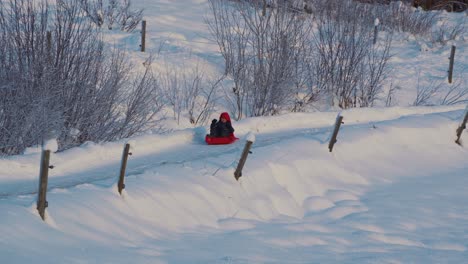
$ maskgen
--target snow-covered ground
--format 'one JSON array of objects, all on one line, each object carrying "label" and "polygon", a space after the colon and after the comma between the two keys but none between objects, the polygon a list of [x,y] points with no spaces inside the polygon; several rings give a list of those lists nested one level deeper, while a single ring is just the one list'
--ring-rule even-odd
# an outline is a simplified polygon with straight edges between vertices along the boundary
[{"label": "snow-covered ground", "polygon": [[[56,167],[50,173],[47,214],[45,224],[36,211],[36,194],[28,194],[37,188],[38,153],[1,160],[0,239],[0,259],[2,263],[120,263],[417,263],[461,263],[467,259],[468,237],[468,175],[467,170],[468,150],[454,143],[454,132],[464,112],[463,107],[458,107],[358,109],[341,112],[345,120],[333,152],[328,151],[328,142],[336,112],[316,113],[248,119],[234,124],[241,140],[231,145],[207,147],[202,140],[205,131],[201,128],[190,129],[166,136],[147,136],[131,139],[132,149],[123,196],[118,195],[116,184],[123,142],[85,146],[52,155],[51,161]],[[256,139],[239,183],[233,178],[236,164],[249,133],[255,133]]]},{"label": "snow-covered ground", "polygon": [[[49,174],[48,206],[44,223],[36,210],[40,152],[33,148],[23,155],[0,159],[0,263],[168,263],[172,264],[317,263],[466,263],[468,255],[468,132],[463,132],[464,147],[454,144],[455,132],[466,110],[465,105],[438,107],[409,107],[415,96],[415,73],[419,68],[428,81],[445,80],[450,46],[435,46],[401,35],[394,46],[394,84],[403,87],[398,96],[399,107],[287,114],[281,116],[243,119],[233,125],[240,140],[231,145],[207,146],[203,140],[207,127],[184,128],[169,134],[150,134],[116,142],[101,144],[90,143],[51,156],[51,162],[55,167]],[[159,50],[162,42],[159,64],[168,63],[189,67],[198,63],[206,64],[206,70],[217,71],[222,60],[216,53],[217,47],[208,41],[209,35],[203,21],[206,11],[206,0],[137,0],[135,5],[146,8],[145,17],[148,22],[149,50]],[[138,52],[139,35],[113,33],[108,40],[128,49],[134,61],[142,61],[149,54]],[[132,145],[122,197],[116,190],[123,145],[128,142]],[[458,55],[455,66],[455,76],[465,75],[468,64],[465,37],[456,41]],[[241,177],[237,182],[233,174],[247,137],[256,137]],[[328,144],[337,113],[345,118],[332,153],[328,152]],[[447,18],[459,22],[462,14],[446,14]]]}]

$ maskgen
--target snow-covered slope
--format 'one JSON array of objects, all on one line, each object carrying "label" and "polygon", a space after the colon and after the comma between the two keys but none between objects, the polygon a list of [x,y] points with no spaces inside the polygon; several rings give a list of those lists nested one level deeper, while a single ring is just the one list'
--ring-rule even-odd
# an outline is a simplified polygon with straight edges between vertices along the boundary
[{"label": "snow-covered slope", "polygon": [[[152,1],[142,0],[133,0],[135,7],[145,8],[144,18],[147,22],[147,52],[143,53],[139,51],[141,38],[139,30],[129,34],[124,34],[116,32],[107,35],[108,43],[116,44],[128,51],[139,66],[151,53],[158,54],[157,58],[153,63],[155,68],[162,70],[168,65],[178,67],[182,70],[199,65],[207,75],[219,76],[223,71],[224,62],[205,22],[205,18],[210,16],[207,0],[156,0]],[[441,98],[454,85],[467,86],[466,82],[468,71],[468,60],[467,43],[468,39],[467,20],[465,13],[451,13],[443,12],[434,28],[435,33],[442,27],[465,23],[465,30],[458,35],[455,40],[445,40],[444,44],[434,41],[430,41],[431,37],[416,37],[408,33],[398,33],[393,36],[391,52],[392,57],[389,62],[390,74],[385,86],[385,90],[397,87],[397,91],[393,97],[391,104],[395,106],[405,106],[412,105],[417,96],[417,88],[442,86],[429,103],[438,104]],[[448,84],[447,79],[450,53],[452,45],[456,46],[456,57],[454,61],[453,84]],[[380,42],[384,40],[384,34],[381,34]],[[384,104],[383,100],[379,104]]]},{"label": "snow-covered slope", "polygon": [[[465,110],[462,106],[449,108],[399,108],[350,110],[342,112],[345,121],[334,150],[330,153],[327,147],[336,112],[303,114],[245,120],[234,125],[242,139],[233,145],[207,146],[202,143],[204,128],[190,129],[172,135],[135,138],[123,195],[119,196],[116,186],[122,142],[88,146],[52,155],[51,161],[57,167],[52,170],[46,221],[42,222],[35,208],[36,195],[17,195],[37,184],[38,153],[2,160],[2,181],[0,254],[2,263],[27,263],[33,260],[43,263],[295,263],[416,262],[462,262],[466,259],[468,206],[462,201],[467,198],[468,178],[467,169],[468,151],[454,143],[455,130]],[[248,132],[255,132],[256,139],[239,182],[234,179],[233,173]]]},{"label": "snow-covered slope", "polygon": [[[400,107],[290,114],[272,117],[249,118],[233,124],[240,140],[231,145],[206,146],[203,139],[208,127],[198,127],[167,125],[180,129],[168,134],[149,134],[117,142],[98,144],[89,142],[83,146],[51,155],[51,163],[56,167],[49,172],[48,206],[44,223],[36,211],[40,150],[31,148],[24,155],[0,158],[0,263],[168,263],[172,264],[319,263],[464,263],[468,258],[468,149],[468,133],[463,133],[464,148],[455,144],[455,131],[466,110],[464,105],[441,107],[407,107],[415,98],[418,70],[427,83],[445,81],[451,43],[458,45],[454,76],[464,76],[468,65],[466,35],[444,46],[432,45],[404,34],[394,37],[392,83],[401,87],[395,101]],[[222,61],[203,21],[207,8],[207,0],[134,0],[135,7],[144,7],[147,24],[147,53],[139,52],[140,32],[128,33],[112,32],[105,36],[107,41],[127,50],[134,62],[142,62],[153,52],[159,52],[155,64],[156,68],[169,64],[183,68],[201,64],[209,74],[216,74],[222,68]],[[120,197],[116,186],[123,146],[128,142],[132,147],[125,181],[126,187]],[[247,137],[255,134],[255,141],[240,180],[236,181],[233,174]],[[329,152],[328,143],[337,114],[343,115],[344,122],[333,151]],[[461,22],[464,14],[444,14],[451,23]]]}]

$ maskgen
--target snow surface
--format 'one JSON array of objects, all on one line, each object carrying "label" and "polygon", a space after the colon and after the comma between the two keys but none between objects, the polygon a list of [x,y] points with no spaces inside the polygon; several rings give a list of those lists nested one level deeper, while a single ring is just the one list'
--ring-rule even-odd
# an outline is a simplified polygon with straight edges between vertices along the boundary
[{"label": "snow surface", "polygon": [[[341,112],[347,121],[342,126],[333,152],[329,154],[327,146],[336,113],[315,113],[263,118],[254,118],[234,123],[239,141],[231,145],[211,146],[204,145],[199,128],[189,129],[170,135],[147,135],[131,140],[137,145],[129,159],[124,192],[119,196],[116,185],[124,141],[101,145],[93,144],[51,155],[51,163],[56,166],[50,173],[46,222],[42,222],[36,210],[36,197],[39,153],[1,159],[0,202],[0,263],[186,263],[409,263],[461,263],[466,260],[468,244],[468,206],[465,201],[468,197],[467,149],[454,143],[455,131],[464,112],[464,106],[453,107],[366,109],[357,109]],[[235,180],[233,174],[247,136],[256,128],[256,139],[239,181]],[[462,140],[468,140],[465,132]]]},{"label": "snow surface", "polygon": [[[182,127],[170,134],[149,134],[115,142],[100,144],[89,142],[82,146],[51,155],[51,163],[55,168],[49,171],[48,206],[44,223],[36,210],[40,148],[28,150],[25,154],[0,159],[0,263],[202,263],[206,264],[289,263],[466,263],[468,256],[468,136],[466,130],[462,136],[465,146],[455,145],[455,131],[464,115],[466,105],[435,107],[408,107],[414,98],[416,80],[414,74],[419,68],[428,81],[445,80],[450,46],[435,47],[402,34],[396,38],[392,63],[395,68],[393,83],[404,87],[398,93],[398,107],[287,114],[273,117],[249,118],[233,123],[238,141],[230,145],[207,146],[203,140],[208,127]],[[148,49],[158,50],[162,40],[163,44],[159,65],[166,63],[187,67],[201,63],[207,65],[206,70],[216,72],[222,60],[216,53],[217,47],[207,40],[209,35],[203,21],[206,10],[206,0],[133,0],[137,7],[146,7],[145,16],[148,22]],[[114,32],[108,35],[108,41],[127,49],[135,61],[143,61],[148,54],[138,52],[139,33],[125,34]],[[132,153],[128,161],[124,190],[120,196],[117,190],[117,180],[124,143],[130,143]],[[234,177],[234,172],[245,143],[249,138],[255,141],[238,182]],[[466,40],[462,38],[457,41],[456,74],[467,70]],[[328,149],[328,142],[338,113],[345,118],[332,153]],[[457,21],[461,14],[445,14]],[[46,147],[55,147],[52,140]]]}]

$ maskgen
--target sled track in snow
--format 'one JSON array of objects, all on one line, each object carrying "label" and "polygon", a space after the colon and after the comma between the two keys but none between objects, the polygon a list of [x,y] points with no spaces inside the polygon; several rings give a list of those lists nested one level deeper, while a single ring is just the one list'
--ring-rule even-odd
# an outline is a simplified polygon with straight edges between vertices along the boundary
[{"label": "sled track in snow", "polygon": [[[236,159],[238,159],[244,147],[245,139],[241,138],[233,144],[227,145],[211,146],[199,143],[193,143],[183,148],[177,148],[177,153],[169,153],[172,151],[166,151],[136,158],[129,158],[126,173],[126,177],[131,177],[137,175],[142,174],[147,170],[163,166],[170,165],[184,164],[189,162],[202,160],[210,158],[215,158],[223,155],[234,154]],[[87,171],[83,171],[65,176],[57,177],[49,177],[48,190],[73,188],[82,184],[99,184],[105,186],[109,186],[117,182],[118,178],[118,171],[120,164],[113,163],[100,168]],[[279,141],[307,135],[315,137],[322,135],[326,135],[332,128],[327,127],[325,128],[312,128],[297,130],[278,136],[258,135],[256,140],[252,147],[252,152],[256,149],[274,144]],[[33,195],[37,194],[37,189],[38,181],[27,180],[27,181],[8,183],[0,187],[0,199],[5,199],[9,197],[24,195]],[[116,179],[110,183],[103,183],[112,179]],[[166,157],[161,161],[157,160],[162,156]],[[189,153],[181,156],[180,152]],[[233,160],[234,164],[238,160]],[[199,148],[203,148],[201,152]]]},{"label": "sled track in snow", "polygon": [[[147,170],[169,165],[185,164],[189,162],[202,160],[232,154],[235,156],[232,163],[226,167],[236,164],[243,149],[245,140],[245,136],[231,145],[208,146],[202,140],[193,142],[183,146],[139,157],[133,157],[129,159],[126,172],[126,177],[130,177],[142,174]],[[120,164],[115,162],[101,167],[69,174],[70,175],[49,178],[48,190],[72,188],[84,184],[93,184],[109,187],[117,182]],[[272,145],[278,142],[299,137],[305,137],[316,140],[322,144],[324,148],[327,148],[329,137],[333,127],[328,126],[326,127],[317,127],[260,134],[256,136],[256,140],[252,147],[254,154],[256,149]],[[6,183],[0,186],[0,199],[24,195],[37,195],[38,181],[29,180]],[[354,124],[344,124],[342,129],[353,127],[357,128],[370,127],[374,124],[398,119],[404,117],[414,116],[416,114],[409,114],[397,118]],[[435,112],[434,114],[442,114],[447,112]]]}]

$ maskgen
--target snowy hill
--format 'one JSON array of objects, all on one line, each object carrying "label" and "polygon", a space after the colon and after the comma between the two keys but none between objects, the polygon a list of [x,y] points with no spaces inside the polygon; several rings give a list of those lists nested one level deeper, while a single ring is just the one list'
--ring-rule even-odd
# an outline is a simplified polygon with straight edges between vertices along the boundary
[{"label": "snowy hill", "polygon": [[[306,113],[294,113],[270,117],[246,118],[232,124],[240,140],[231,145],[207,146],[203,140],[208,128],[169,120],[166,125],[175,130],[166,134],[148,134],[120,141],[100,144],[89,142],[82,146],[51,155],[51,163],[56,167],[49,171],[48,205],[44,222],[36,210],[40,149],[31,148],[23,155],[0,158],[0,263],[168,263],[172,264],[319,263],[464,263],[468,258],[468,167],[468,136],[466,131],[462,134],[463,147],[455,144],[455,132],[466,111],[466,105],[422,107],[408,107],[415,99],[418,70],[430,82],[445,82],[450,44],[457,44],[456,76],[465,76],[468,65],[466,35],[444,46],[434,46],[404,34],[396,36],[392,62],[394,69],[392,82],[402,88],[396,100],[398,107],[355,109]],[[155,66],[163,68],[166,63],[182,68],[201,64],[209,74],[219,73],[222,61],[203,21],[207,11],[207,0],[137,0],[134,4],[145,9],[144,16],[148,23],[148,51],[160,52]],[[135,62],[143,62],[149,53],[139,52],[140,33],[111,32],[105,37],[107,41],[127,50]],[[241,179],[236,181],[233,174],[247,138],[251,133],[256,136]],[[116,190],[123,145],[132,144],[122,196]],[[329,153],[328,144],[337,114],[345,118],[333,151]],[[463,21],[464,14],[443,14],[449,23]]]},{"label": "snowy hill", "polygon": [[[35,209],[36,194],[29,194],[37,185],[38,153],[1,160],[1,257],[2,263],[27,263],[34,260],[43,263],[282,263],[426,262],[463,262],[467,251],[466,223],[468,208],[463,201],[467,198],[467,167],[468,151],[454,143],[454,132],[464,112],[462,107],[440,108],[418,108],[359,109],[341,112],[345,121],[333,152],[329,152],[327,146],[336,113],[316,113],[264,118],[248,119],[235,124],[241,140],[230,146],[207,146],[203,144],[200,129],[191,129],[167,136],[147,136],[134,139],[123,196],[119,196],[116,185],[122,142],[87,146],[52,155],[51,161],[56,167],[50,173],[49,206],[44,224]],[[234,178],[233,173],[248,131],[256,132],[256,140],[239,183]]]}]

